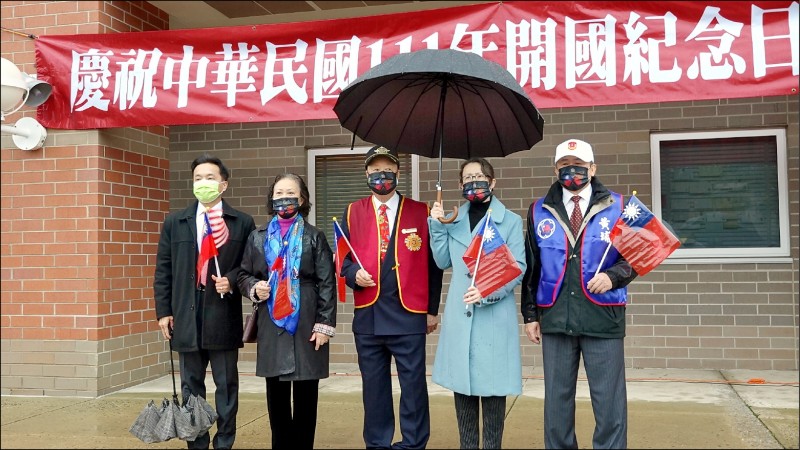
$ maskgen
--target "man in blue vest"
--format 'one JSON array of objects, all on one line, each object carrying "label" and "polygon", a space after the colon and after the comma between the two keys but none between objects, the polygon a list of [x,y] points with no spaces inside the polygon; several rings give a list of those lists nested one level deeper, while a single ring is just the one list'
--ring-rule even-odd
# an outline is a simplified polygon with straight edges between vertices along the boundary
[{"label": "man in blue vest", "polygon": [[546,448],[578,448],[575,430],[575,397],[579,364],[582,355],[590,390],[596,425],[593,437],[593,448],[627,448],[627,405],[624,358],[626,287],[637,275],[628,262],[610,245],[609,234],[622,211],[624,204],[621,195],[607,190],[595,177],[597,169],[591,145],[578,139],[569,139],[556,147],[554,172],[559,179],[550,188],[546,196],[533,202],[529,209],[526,242],[527,268],[523,283],[521,308],[527,336],[534,343],[541,343],[545,384],[544,435]]},{"label": "man in blue vest", "polygon": [[[427,205],[396,193],[399,159],[394,151],[376,145],[368,151],[365,161],[367,183],[374,194],[349,204],[343,215],[342,231],[348,238],[357,259],[351,254],[344,259],[341,274],[353,290],[355,306],[352,326],[361,374],[364,411],[363,436],[366,448],[425,448],[430,435],[430,420],[426,373],[426,334],[435,331],[442,284],[442,270],[436,266],[429,244],[428,220],[429,212]],[[395,360],[401,391],[399,408],[401,441],[392,444],[395,428],[391,374],[391,358]]]}]

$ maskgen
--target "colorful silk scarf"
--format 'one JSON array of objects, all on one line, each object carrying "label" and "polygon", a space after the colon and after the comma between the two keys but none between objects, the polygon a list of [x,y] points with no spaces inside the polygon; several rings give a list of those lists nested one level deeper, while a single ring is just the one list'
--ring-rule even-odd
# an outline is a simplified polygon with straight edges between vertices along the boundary
[{"label": "colorful silk scarf", "polygon": [[[283,328],[293,336],[296,331],[299,319],[300,301],[299,271],[302,252],[302,243],[304,231],[304,221],[301,215],[297,214],[294,221],[290,226],[285,235],[281,236],[281,229],[277,214],[273,217],[268,226],[264,249],[266,263],[272,272],[272,279],[270,283],[271,291],[270,298],[267,303],[271,319],[279,328]],[[287,310],[286,300],[290,303],[291,313]]]}]

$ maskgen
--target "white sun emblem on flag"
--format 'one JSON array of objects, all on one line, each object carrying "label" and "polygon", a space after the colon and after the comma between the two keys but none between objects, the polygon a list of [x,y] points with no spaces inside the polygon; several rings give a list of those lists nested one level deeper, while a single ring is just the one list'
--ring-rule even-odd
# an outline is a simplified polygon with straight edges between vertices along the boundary
[{"label": "white sun emblem on flag", "polygon": [[641,213],[640,209],[636,204],[629,203],[624,207],[623,217],[628,220],[634,220],[638,218]]},{"label": "white sun emblem on flag", "polygon": [[494,230],[493,228],[487,228],[484,233],[484,241],[486,242],[490,242],[494,239],[495,235]]}]

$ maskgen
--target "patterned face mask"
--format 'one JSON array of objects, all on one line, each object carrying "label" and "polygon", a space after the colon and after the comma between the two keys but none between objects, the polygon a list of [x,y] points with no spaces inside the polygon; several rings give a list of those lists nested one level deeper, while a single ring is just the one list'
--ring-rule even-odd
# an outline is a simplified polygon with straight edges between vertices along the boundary
[{"label": "patterned face mask", "polygon": [[375,172],[368,175],[368,186],[375,194],[382,195],[388,194],[395,190],[397,183],[396,174],[393,172]]},{"label": "patterned face mask", "polygon": [[274,199],[272,201],[272,207],[274,212],[276,212],[279,217],[284,219],[288,219],[294,216],[298,212],[299,208],[299,199],[296,197],[284,197],[286,198]]},{"label": "patterned face mask", "polygon": [[492,195],[490,187],[489,181],[471,181],[463,184],[463,189],[462,194],[465,199],[472,203],[481,203],[483,202]]},{"label": "patterned face mask", "polygon": [[558,180],[561,185],[568,190],[573,191],[579,190],[590,182],[589,172],[589,168],[580,166],[576,166],[567,166],[559,169],[559,176]]}]

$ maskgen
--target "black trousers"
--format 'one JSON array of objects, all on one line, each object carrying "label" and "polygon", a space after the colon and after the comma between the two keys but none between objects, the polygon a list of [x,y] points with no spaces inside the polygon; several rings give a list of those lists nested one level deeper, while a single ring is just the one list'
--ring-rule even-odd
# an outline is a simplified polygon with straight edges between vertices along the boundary
[{"label": "black trousers", "polygon": [[[362,380],[362,396],[364,408],[364,423],[363,434],[366,448],[421,449],[425,448],[430,436],[430,419],[425,360],[425,343],[426,337],[424,333],[405,335],[379,336],[354,333],[355,340]],[[401,441],[392,443],[395,430],[395,422],[391,368],[392,356],[396,365],[400,387],[399,416]]]},{"label": "black trousers", "polygon": [[458,393],[454,393],[454,399],[460,439],[460,448],[465,449],[479,449],[479,409],[482,404],[483,422],[483,449],[500,449],[502,445],[506,404],[506,396],[490,396],[484,397],[463,395]]},{"label": "black trousers", "polygon": [[287,381],[279,381],[279,377],[267,377],[266,382],[266,392],[267,406],[272,436],[272,449],[313,449],[315,436],[317,413],[319,380]]},{"label": "black trousers", "polygon": [[[213,379],[216,386],[215,397],[216,410],[219,416],[216,423],[217,431],[213,439],[213,445],[214,449],[232,448],[236,433],[236,417],[238,410],[238,396],[239,384],[237,363],[238,359],[238,349],[231,350],[203,350],[192,352],[179,352],[182,395],[186,398],[193,394],[206,398],[205,373],[210,361]],[[208,432],[191,442],[187,442],[188,448],[195,449],[209,449],[210,438]]]}]

